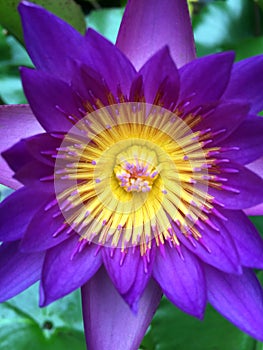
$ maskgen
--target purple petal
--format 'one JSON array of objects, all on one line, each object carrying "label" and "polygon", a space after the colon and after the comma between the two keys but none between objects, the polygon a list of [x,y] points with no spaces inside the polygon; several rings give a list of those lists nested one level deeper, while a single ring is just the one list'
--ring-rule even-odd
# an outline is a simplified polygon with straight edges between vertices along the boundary
[{"label": "purple petal", "polygon": [[[178,98],[179,90],[179,76],[178,71],[169,53],[168,47],[165,47],[160,50],[146,62],[139,72],[143,77],[145,93],[146,103],[156,103],[154,104],[162,103],[164,99],[165,101],[164,107],[169,108],[172,103],[176,103]],[[160,96],[161,100],[154,100]]]},{"label": "purple petal", "polygon": [[0,241],[12,241],[16,240],[21,239],[25,232],[30,222],[35,214],[39,209],[44,202],[50,195],[50,186],[38,186],[40,185],[32,187],[23,187],[13,193],[0,203]]},{"label": "purple petal", "polygon": [[208,266],[206,268],[206,273],[208,293],[208,300],[216,310],[242,330],[258,340],[263,341],[263,292],[259,282],[252,271],[245,269],[242,275],[238,276],[223,273]]},{"label": "purple petal", "polygon": [[71,69],[66,63],[68,57],[79,59],[85,57],[87,48],[85,44],[84,37],[79,34],[76,30],[67,23],[39,6],[23,1],[19,6],[19,11],[21,16],[24,34],[24,38],[28,52],[36,68],[47,71],[60,78],[68,81],[72,73]]},{"label": "purple petal", "polygon": [[13,242],[11,243],[5,243],[0,246],[0,302],[3,302],[8,299],[16,295],[24,290],[39,280],[43,261],[44,257],[43,253],[24,254],[18,251],[19,242]]},{"label": "purple petal", "polygon": [[[218,189],[210,187],[208,191],[212,196],[226,208],[235,210],[240,209],[246,209],[261,203],[263,202],[263,179],[262,179],[251,171],[244,167],[236,163],[232,162],[222,163],[220,167],[220,177],[227,179],[224,181],[221,189]],[[238,172],[229,172],[225,169],[230,169],[228,168],[237,170]]]},{"label": "purple petal", "polygon": [[129,95],[129,101],[133,102],[133,101],[137,102],[142,101],[144,101],[144,92],[143,79],[142,75],[137,75],[132,84],[131,87]]},{"label": "purple petal", "polygon": [[262,157],[251,163],[246,166],[248,168],[259,176],[263,179],[263,155]]},{"label": "purple petal", "polygon": [[52,151],[55,152],[58,147],[60,146],[61,142],[61,140],[57,138],[53,137],[49,134],[45,133],[46,134],[39,134],[29,138],[25,139],[25,145],[27,150],[32,156],[35,159],[49,166],[54,167],[55,163],[55,159],[50,156],[42,152]]},{"label": "purple petal", "polygon": [[150,262],[151,263],[147,264],[146,259],[142,258],[139,249],[135,249],[134,251],[130,250],[126,253],[121,252],[121,249],[116,249],[112,257],[110,249],[103,249],[103,259],[105,267],[113,283],[118,291],[126,302],[131,306],[133,310],[136,310],[138,306],[138,302],[148,282],[151,275],[154,258],[152,251],[151,250]]},{"label": "purple petal", "polygon": [[[209,144],[209,147],[213,145],[218,146],[218,143],[225,139],[234,132],[247,116],[249,110],[249,106],[242,102],[236,101],[234,102],[230,102],[222,103],[212,112],[202,119],[200,123],[193,129],[195,130],[205,130],[210,128],[212,135],[215,133],[211,138],[214,142]],[[225,151],[222,155],[225,156]],[[223,145],[224,148],[224,142]]]},{"label": "purple petal", "polygon": [[2,156],[8,164],[11,169],[15,172],[17,171],[24,166],[29,162],[32,161],[32,157],[29,153],[26,147],[26,143],[24,139],[23,139],[13,145],[8,149],[2,153]]},{"label": "purple petal", "polygon": [[61,140],[56,139],[48,134],[46,133],[44,134],[39,134],[28,138],[24,138],[20,141],[7,150],[2,154],[4,158],[12,169],[16,172],[29,163],[33,161],[38,161],[42,164],[48,165],[54,168],[55,163],[55,159],[51,157],[51,154],[45,154],[42,152],[51,151],[56,152],[56,149],[60,146]]},{"label": "purple petal", "polygon": [[153,276],[160,285],[164,293],[170,301],[183,311],[202,319],[206,303],[206,290],[204,274],[197,258],[184,247],[181,246],[180,253],[174,248],[166,245],[161,253],[160,251],[156,256],[153,271]]},{"label": "purple petal", "polygon": [[224,98],[229,99],[242,99],[251,103],[251,112],[256,113],[260,112],[263,108],[263,101],[262,97],[263,85],[263,55],[260,56],[252,57],[241,61],[234,64],[233,70],[231,76],[229,84],[224,95]]},{"label": "purple petal", "polygon": [[107,276],[104,269],[101,269],[90,281],[83,286],[82,291],[82,300],[85,330],[88,349],[113,350],[119,349],[132,350],[137,350],[142,340],[160,301],[162,293],[160,289],[153,280],[150,281],[141,298],[138,312],[134,314],[118,293],[110,280]]},{"label": "purple petal", "polygon": [[191,240],[187,238],[180,232],[175,224],[172,225],[178,237],[180,242],[204,262],[221,270],[229,273],[238,274],[242,272],[241,268],[240,261],[237,250],[235,246],[232,238],[226,230],[218,232],[206,225],[205,229],[201,233],[202,237],[199,241]]},{"label": "purple petal", "polygon": [[[54,173],[55,159],[51,157],[59,146],[61,142],[47,134],[39,134],[20,141],[9,149],[2,153],[2,155],[9,165],[11,169],[15,170],[14,178],[26,185],[30,186],[36,182],[38,186],[41,184],[40,179],[47,178],[47,177],[52,178]],[[47,151],[52,153],[44,153]]]},{"label": "purple petal", "polygon": [[263,215],[263,202],[262,204],[246,209],[245,212],[247,215],[254,216],[259,216]]},{"label": "purple petal", "polygon": [[190,19],[186,1],[156,0],[152,1],[144,0],[134,0],[128,2],[123,18],[119,32],[116,45],[127,55],[138,71],[146,61],[161,48],[165,45],[168,45],[173,59],[177,66],[180,67],[195,58],[195,50],[193,36]]},{"label": "purple petal", "polygon": [[[263,157],[262,157],[257,160],[251,163],[246,166],[248,168],[258,175],[263,179]],[[245,211],[247,215],[263,215],[263,203],[256,206],[246,209]]]},{"label": "purple petal", "polygon": [[[0,121],[1,125],[0,132],[0,153],[1,153],[10,147],[21,139],[21,137],[27,137],[43,131],[42,127],[41,127],[28,105],[13,105],[11,106],[0,106]],[[12,178],[13,173],[4,160],[0,156],[0,179],[1,183],[8,186],[12,188],[18,188],[22,185]]]},{"label": "purple petal", "polygon": [[224,152],[223,156],[238,163],[247,164],[252,162],[263,155],[263,144],[262,140],[263,130],[263,117],[254,117],[246,120],[239,126],[235,132],[222,142],[221,147],[239,147],[238,151],[235,150]]},{"label": "purple petal", "polygon": [[47,252],[43,266],[41,281],[41,296],[40,305],[45,306],[54,301],[68,294],[74,290],[80,287],[90,279],[95,274],[102,264],[101,256],[96,254],[98,246],[94,245],[86,246],[80,243],[80,236],[75,235],[67,240],[66,241],[51,249]]},{"label": "purple petal", "polygon": [[234,58],[234,53],[230,52],[225,52],[196,59],[180,69],[179,72],[180,74],[181,88],[179,100],[185,104],[190,102],[188,106],[182,110],[186,112],[194,107],[204,104],[207,104],[218,100],[224,92],[229,80]]},{"label": "purple petal", "polygon": [[228,220],[224,222],[221,222],[220,231],[227,230],[233,239],[239,255],[240,259],[241,265],[248,267],[255,268],[263,268],[263,241],[261,237],[252,223],[242,211],[220,210],[223,214]]},{"label": "purple petal", "polygon": [[25,186],[40,185],[43,183],[51,183],[49,179],[49,181],[43,181],[44,178],[47,178],[52,179],[54,175],[54,169],[38,161],[34,160],[27,163],[23,166],[15,173],[14,178],[25,185]]},{"label": "purple petal", "polygon": [[69,61],[73,68],[76,73],[71,80],[72,87],[76,91],[83,101],[87,101],[93,105],[96,100],[99,99],[103,105],[107,105],[109,103],[108,99],[109,89],[106,83],[104,78],[97,72],[92,69],[88,66],[80,62],[76,61]]},{"label": "purple petal", "polygon": [[89,61],[86,60],[87,64],[98,72],[102,76],[106,83],[110,91],[115,94],[118,92],[119,88],[123,94],[126,95],[128,94],[130,87],[135,76],[136,72],[132,64],[127,58],[119,49],[106,39],[98,33],[91,29],[89,29],[86,35],[87,45],[90,53],[89,57]]},{"label": "purple petal", "polygon": [[73,125],[69,118],[70,116],[79,119],[82,117],[79,110],[82,106],[79,98],[68,84],[43,72],[25,68],[21,68],[21,76],[25,94],[35,115],[44,129],[51,132],[54,131],[58,131],[67,132]]},{"label": "purple petal", "polygon": [[126,57],[112,44],[100,35],[92,30],[89,30],[86,37],[81,36],[76,30],[67,23],[44,9],[36,5],[24,2],[18,7],[21,14],[26,45],[30,56],[37,69],[45,70],[64,81],[70,82],[77,72],[74,67],[70,62],[73,59],[84,63],[96,70],[103,76],[111,91],[115,92],[119,84],[123,93],[126,94],[135,75],[135,69]]},{"label": "purple petal", "polygon": [[45,250],[53,247],[59,244],[68,238],[69,238],[69,227],[65,224],[65,220],[63,216],[60,211],[58,204],[54,204],[55,199],[52,195],[45,203],[36,213],[30,223],[21,242],[20,250],[24,252],[37,252]]}]

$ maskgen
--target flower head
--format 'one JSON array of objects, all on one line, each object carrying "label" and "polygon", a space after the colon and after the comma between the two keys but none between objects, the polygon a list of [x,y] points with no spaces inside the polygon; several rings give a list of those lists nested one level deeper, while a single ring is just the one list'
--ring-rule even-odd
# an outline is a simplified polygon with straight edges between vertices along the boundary
[{"label": "flower head", "polygon": [[[263,242],[243,210],[261,212],[263,197],[262,167],[255,161],[263,155],[262,142],[263,120],[256,115],[262,108],[262,82],[263,60],[262,55],[233,65],[234,53],[223,53],[195,59],[187,7],[184,1],[164,1],[143,1],[131,0],[128,4],[115,47],[92,29],[83,37],[67,24],[38,6],[23,2],[20,6],[26,44],[36,69],[21,68],[24,90],[30,106],[16,107],[21,120],[30,121],[30,127],[18,142],[3,152],[3,156],[15,174],[14,178],[23,186],[0,204],[1,216],[0,239],[4,242],[1,247],[1,301],[11,297],[40,279],[40,302],[43,306],[83,286],[83,304],[88,345],[94,349],[122,348],[125,336],[130,340],[126,348],[136,349],[161,298],[161,291],[180,309],[201,319],[208,301],[233,323],[256,338],[263,339],[261,326],[263,319],[263,293],[252,268],[262,268]],[[161,5],[167,13],[164,21],[157,11]],[[157,19],[159,31],[155,34],[150,24]],[[2,108],[0,117],[9,116],[9,108]],[[112,312],[114,323],[104,315]],[[97,336],[105,328],[104,340]],[[109,347],[111,334],[116,337]],[[137,34],[143,24],[143,35]],[[13,269],[15,261],[19,266]]]}]

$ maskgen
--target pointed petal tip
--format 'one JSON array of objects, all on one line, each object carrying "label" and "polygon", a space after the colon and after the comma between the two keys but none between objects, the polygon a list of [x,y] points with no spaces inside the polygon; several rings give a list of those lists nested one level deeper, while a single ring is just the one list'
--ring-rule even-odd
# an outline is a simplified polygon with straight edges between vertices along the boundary
[{"label": "pointed petal tip", "polygon": [[132,350],[138,348],[149,325],[159,303],[162,295],[161,290],[153,280],[150,281],[139,302],[138,313],[135,315],[119,295],[106,273],[102,268],[90,281],[83,286],[82,291],[82,298],[83,314],[87,345],[91,349],[109,350],[110,349],[121,349]]},{"label": "pointed petal tip", "polygon": [[46,307],[58,299],[59,298],[51,298],[47,292],[46,294],[42,281],[42,279],[39,286],[39,304],[38,304],[40,308],[42,308]]},{"label": "pointed petal tip", "polygon": [[254,216],[263,216],[263,203],[258,205],[257,205],[253,207],[249,208],[243,211],[247,214],[245,215]]},{"label": "pointed petal tip", "polygon": [[[34,116],[32,111],[27,103],[20,105],[6,105],[0,106],[0,122],[1,126],[0,131],[0,152],[5,151],[11,147],[21,139],[21,137],[28,137],[33,135],[44,131]],[[0,157],[0,182],[5,185],[12,188],[16,189],[22,186],[14,179],[13,178],[13,172],[4,159],[5,158]]]},{"label": "pointed petal tip", "polygon": [[38,5],[25,0],[24,0],[19,3],[17,8],[18,8],[19,13],[22,15],[24,11],[25,11],[29,8],[40,8],[42,7]]},{"label": "pointed petal tip", "polygon": [[207,298],[206,291],[206,285],[202,265],[198,259],[190,252],[186,248],[182,247],[183,260],[175,250],[167,246],[165,250],[165,256],[158,254],[156,256],[153,272],[153,276],[162,288],[164,293],[171,302],[182,311],[199,319],[202,319],[204,315]]},{"label": "pointed petal tip", "polygon": [[178,66],[182,66],[196,57],[192,28],[188,9],[186,1],[156,0],[152,1],[144,0],[128,1],[119,32],[116,44],[129,58],[138,70],[139,70],[148,59],[166,43],[170,48],[172,57]]},{"label": "pointed petal tip", "polygon": [[261,340],[263,339],[263,290],[254,272],[250,269],[244,268],[242,276],[237,276],[229,274],[223,273],[208,266],[206,266],[206,274],[208,285],[208,299],[212,306],[227,319],[243,331],[252,336],[253,338]]}]

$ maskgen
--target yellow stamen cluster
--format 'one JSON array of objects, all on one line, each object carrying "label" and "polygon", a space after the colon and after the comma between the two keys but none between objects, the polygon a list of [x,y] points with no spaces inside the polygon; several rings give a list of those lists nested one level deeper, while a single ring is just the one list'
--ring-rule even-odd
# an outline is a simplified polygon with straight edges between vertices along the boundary
[{"label": "yellow stamen cluster", "polygon": [[[153,238],[158,246],[167,240],[173,244],[180,245],[171,224],[172,220],[185,235],[191,235],[197,240],[201,235],[196,224],[200,220],[205,222],[207,218],[206,212],[211,211],[213,199],[207,192],[208,183],[212,180],[207,171],[213,160],[207,155],[212,149],[202,150],[208,136],[197,132],[192,132],[192,128],[199,120],[183,120],[174,113],[157,106],[152,106],[139,102],[107,106],[89,114],[72,128],[65,138],[58,152],[56,164],[56,186],[57,198],[66,222],[84,239],[103,245],[125,249],[130,246],[140,245],[142,255],[151,248]],[[61,186],[62,179],[67,185]]]}]

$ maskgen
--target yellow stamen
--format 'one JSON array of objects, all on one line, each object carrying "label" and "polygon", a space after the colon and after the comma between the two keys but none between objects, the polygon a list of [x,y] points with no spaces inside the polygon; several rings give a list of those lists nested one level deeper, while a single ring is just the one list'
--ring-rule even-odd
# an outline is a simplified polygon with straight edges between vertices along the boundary
[{"label": "yellow stamen", "polygon": [[[207,216],[202,209],[211,210],[213,198],[206,191],[211,180],[217,186],[217,176],[209,176],[207,168],[214,162],[209,156],[209,149],[203,150],[202,133],[192,132],[191,127],[201,121],[199,117],[193,122],[193,115],[184,121],[174,113],[157,106],[152,106],[139,102],[113,105],[88,113],[86,117],[75,125],[66,136],[58,152],[56,164],[56,188],[58,201],[66,222],[86,240],[113,247],[121,247],[124,251],[125,247],[140,245],[142,256],[152,247],[152,239],[155,239],[157,245],[163,244],[166,240],[175,245],[180,244],[171,226],[173,220],[186,236],[191,234],[196,239],[202,236],[195,224],[197,220],[206,220]],[[67,181],[67,186],[61,186],[61,181]],[[210,150],[216,151],[215,147]]]}]

